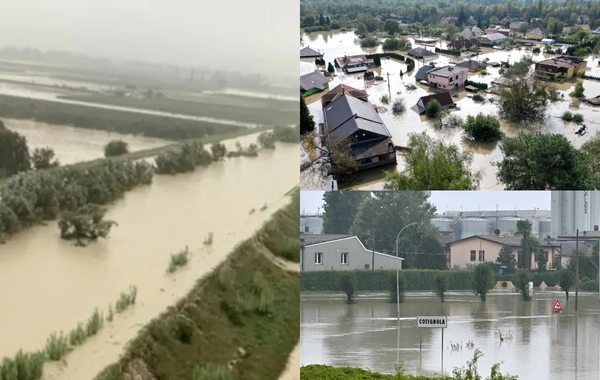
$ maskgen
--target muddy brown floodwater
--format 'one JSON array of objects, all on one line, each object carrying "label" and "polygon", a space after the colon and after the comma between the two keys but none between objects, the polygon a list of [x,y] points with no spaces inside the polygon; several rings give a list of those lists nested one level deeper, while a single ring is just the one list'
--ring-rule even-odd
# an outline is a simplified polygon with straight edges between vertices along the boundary
[{"label": "muddy brown floodwater", "polygon": [[[0,318],[0,357],[14,355],[17,350],[33,351],[43,348],[47,337],[54,331],[69,331],[88,318],[96,306],[105,311],[131,283],[138,287],[138,300],[134,308],[118,316],[98,334],[66,357],[68,367],[55,363],[46,365],[44,379],[91,379],[108,364],[117,360],[125,343],[135,336],[140,328],[189,291],[196,280],[216,267],[237,244],[247,238],[280,207],[289,201],[283,194],[298,184],[298,173],[288,169],[298,164],[297,146],[279,144],[275,151],[262,151],[258,157],[229,159],[191,173],[177,176],[156,176],[152,186],[136,188],[109,208],[107,218],[118,222],[119,226],[112,231],[109,239],[97,242],[85,248],[76,247],[59,238],[56,222],[32,228],[17,235],[0,247],[0,296],[2,312]],[[187,245],[194,253],[191,264],[172,277],[165,274],[171,254],[183,249]],[[214,243],[210,249],[203,246],[204,239],[210,232],[214,233]],[[258,211],[265,203],[269,207],[264,211]],[[257,177],[256,173],[266,173]]]}]

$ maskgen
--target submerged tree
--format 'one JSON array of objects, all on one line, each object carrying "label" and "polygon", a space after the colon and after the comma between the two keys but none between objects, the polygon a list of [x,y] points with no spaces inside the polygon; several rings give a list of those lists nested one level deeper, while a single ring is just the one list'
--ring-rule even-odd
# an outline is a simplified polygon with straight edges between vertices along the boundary
[{"label": "submerged tree", "polygon": [[476,295],[480,296],[482,302],[486,302],[486,296],[489,291],[495,286],[495,281],[491,263],[481,263],[483,264],[476,265],[473,271],[472,278],[471,286]]},{"label": "submerged tree", "polygon": [[32,152],[31,159],[32,165],[35,170],[40,170],[49,168],[59,166],[59,161],[55,158],[55,154],[54,150],[48,147],[42,148],[37,148]]},{"label": "submerged tree", "polygon": [[302,136],[302,146],[307,155],[301,163],[300,170],[302,176],[309,176],[313,175],[322,178],[332,176],[341,182],[350,178],[357,172],[358,168],[357,162],[352,153],[352,138],[347,138],[340,142],[335,143],[327,136],[317,138],[316,133],[308,133]]},{"label": "submerged tree", "polygon": [[559,285],[561,289],[565,292],[567,301],[569,300],[569,290],[574,286],[575,280],[575,274],[570,270],[566,268],[564,268],[559,271]]},{"label": "submerged tree", "polygon": [[344,272],[340,274],[339,281],[338,285],[341,291],[345,293],[347,297],[347,304],[351,304],[355,302],[356,292],[357,289],[356,280],[353,273],[348,272]]},{"label": "submerged tree", "polygon": [[525,301],[531,301],[531,296],[529,292],[529,285],[530,279],[529,272],[525,270],[518,270],[517,277],[514,283],[515,287],[521,294],[522,299]]},{"label": "submerged tree", "polygon": [[30,170],[31,166],[30,161],[30,157],[26,138],[18,133],[5,128],[1,121],[0,124],[0,178],[6,176],[10,176],[20,172]]},{"label": "submerged tree", "polygon": [[68,240],[76,240],[76,245],[85,246],[85,242],[95,241],[99,238],[107,238],[112,227],[118,224],[113,221],[109,221],[103,220],[107,210],[96,204],[87,204],[74,211],[66,212],[61,215],[58,224],[62,238]]},{"label": "submerged tree", "polygon": [[433,282],[433,289],[435,293],[440,299],[441,302],[444,302],[445,294],[445,293],[448,289],[448,280],[445,273],[444,272],[440,272],[435,275]]},{"label": "submerged tree", "polygon": [[508,119],[517,121],[538,120],[544,116],[548,102],[552,97],[546,85],[542,82],[535,79],[531,79],[526,76],[518,75],[510,78],[506,86],[503,86],[499,94],[501,111],[502,115]]},{"label": "submerged tree", "polygon": [[120,140],[113,140],[104,146],[104,153],[105,157],[112,157],[126,154],[129,152],[129,148],[128,144],[124,141]]},{"label": "submerged tree", "polygon": [[221,143],[215,143],[211,145],[212,156],[214,161],[219,161],[223,160],[226,155],[227,151],[227,149],[225,145]]}]

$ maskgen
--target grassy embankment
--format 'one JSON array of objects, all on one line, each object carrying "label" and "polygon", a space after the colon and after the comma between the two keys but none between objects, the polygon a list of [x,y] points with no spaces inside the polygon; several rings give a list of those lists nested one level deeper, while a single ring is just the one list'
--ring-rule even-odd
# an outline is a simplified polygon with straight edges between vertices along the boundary
[{"label": "grassy embankment", "polygon": [[286,250],[292,248],[284,244],[281,248],[275,245],[282,234],[287,239],[295,241],[295,250],[299,251],[298,230],[299,226],[298,187],[291,193],[293,200],[284,209],[276,213],[256,235],[236,248],[224,262],[206,277],[199,280],[195,286],[182,300],[145,326],[135,339],[129,343],[124,354],[118,362],[108,367],[97,376],[95,380],[121,380],[145,373],[162,380],[214,379],[265,380],[276,379],[284,371],[290,354],[299,341],[299,279],[297,273],[291,273],[279,267],[267,255],[272,254],[282,257],[290,257]]},{"label": "grassy embankment", "polygon": [[138,99],[118,96],[99,95],[80,95],[60,96],[61,99],[126,107],[153,110],[172,113],[215,118],[267,125],[280,124],[284,125],[297,123],[299,110],[296,103],[267,99],[257,102],[248,101],[249,105],[245,106],[233,106],[227,98],[223,98],[223,104],[219,104],[202,102],[200,97],[197,101],[176,100],[168,98],[164,99]]}]

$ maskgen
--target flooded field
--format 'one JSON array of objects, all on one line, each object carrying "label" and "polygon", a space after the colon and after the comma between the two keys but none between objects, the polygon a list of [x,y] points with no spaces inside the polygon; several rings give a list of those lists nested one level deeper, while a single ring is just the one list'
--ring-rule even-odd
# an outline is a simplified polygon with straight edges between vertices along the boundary
[{"label": "flooded field", "polygon": [[[474,153],[473,169],[482,171],[483,176],[480,188],[484,190],[503,189],[502,185],[498,184],[495,176],[496,170],[490,163],[503,159],[497,143],[484,143],[474,142],[465,138],[460,130],[440,130],[425,116],[421,116],[411,109],[417,102],[419,98],[430,93],[428,87],[417,83],[414,77],[419,68],[432,61],[416,61],[416,67],[411,73],[400,76],[400,71],[406,72],[407,68],[405,64],[395,60],[382,58],[382,66],[371,70],[387,80],[373,84],[365,83],[360,74],[346,75],[337,68],[336,77],[328,84],[331,89],[341,83],[360,89],[366,89],[371,103],[385,108],[386,112],[379,114],[392,135],[396,145],[406,146],[408,142],[408,134],[426,132],[430,135],[458,145],[463,149]],[[575,85],[576,79],[557,84],[560,93],[564,95],[564,100],[549,104],[546,118],[530,125],[501,122],[501,126],[506,135],[513,136],[521,132],[538,131],[546,133],[559,133],[564,135],[577,147],[595,136],[600,129],[600,109],[585,103],[574,102],[569,96]],[[361,48],[353,32],[327,32],[303,34],[304,45],[322,51],[326,62],[332,62],[335,58],[345,55],[383,53],[381,46],[377,48]],[[486,100],[483,104],[476,103],[462,90],[457,98],[453,99],[457,106],[451,113],[464,117],[481,112],[497,115],[499,110],[497,104],[490,101],[491,95],[482,93]],[[500,51],[483,48],[484,52],[479,57],[480,61],[488,57],[491,62],[509,61],[514,62],[532,53],[524,49],[507,51]],[[375,169],[361,174],[363,180],[354,188],[378,190],[383,188],[381,170]],[[583,114],[589,132],[582,137],[575,134],[578,127],[575,123],[565,122],[559,117],[567,110]],[[319,93],[306,99],[310,111],[318,124],[323,118],[319,100],[323,93]],[[469,80],[488,83],[500,76],[499,68],[487,67],[488,76],[477,73],[469,73]],[[590,97],[600,95],[600,82],[588,80],[584,80],[585,96]],[[600,76],[599,58],[589,56],[587,75]],[[392,114],[390,105],[399,98],[405,102],[407,109],[403,114],[396,116]],[[316,67],[313,59],[303,59],[300,63],[301,74],[312,72]],[[442,55],[433,61],[439,66],[462,60],[452,57]],[[532,55],[534,61],[540,61],[551,56],[539,53]],[[406,84],[416,84],[418,89],[410,91],[405,88]],[[382,103],[380,98],[386,94],[390,99],[390,104]],[[402,170],[404,161],[399,159],[398,170]],[[427,50],[434,50],[432,46],[427,46]],[[415,44],[411,38],[414,47],[423,45]]]},{"label": "flooded field", "polygon": [[50,124],[31,120],[1,119],[6,127],[26,137],[31,152],[36,148],[50,147],[55,150],[56,157],[61,164],[65,165],[104,157],[104,146],[110,141],[115,139],[122,140],[128,143],[130,152],[154,148],[163,146],[173,143],[169,141],[141,136],[127,135],[112,132],[83,129],[74,127]]},{"label": "flooded field", "polygon": [[[119,222],[108,239],[82,249],[60,239],[56,222],[26,230],[0,246],[0,307],[11,312],[0,314],[0,357],[13,355],[20,348],[30,351],[42,348],[48,336],[55,331],[68,331],[87,319],[96,306],[106,310],[131,283],[138,287],[138,301],[132,310],[120,315],[95,337],[67,357],[68,367],[57,364],[48,367],[44,379],[91,379],[106,365],[116,360],[124,344],[135,335],[139,328],[187,292],[196,280],[219,264],[238,242],[246,238],[279,207],[287,202],[284,194],[298,183],[297,173],[286,169],[297,163],[297,147],[279,144],[275,151],[263,151],[257,158],[234,158],[199,169],[192,173],[175,176],[156,176],[152,186],[136,188],[110,207],[106,218]],[[174,276],[164,274],[171,255],[187,246],[194,252],[190,265]],[[202,244],[210,232],[214,233],[214,243],[209,249]],[[280,173],[257,180],[256,173]],[[266,204],[266,210],[259,211]]]},{"label": "flooded field", "polygon": [[[487,377],[493,364],[502,362],[501,372],[519,376],[521,380],[597,379],[600,375],[600,359],[599,336],[600,320],[598,294],[580,293],[578,316],[574,310],[574,299],[564,302],[564,293],[547,291],[537,293],[531,302],[521,301],[519,294],[495,290],[484,304],[470,292],[451,292],[444,304],[428,293],[410,293],[401,307],[400,333],[398,334],[396,304],[388,304],[384,298],[360,298],[356,304],[346,305],[343,298],[325,294],[301,294],[301,365],[324,364],[338,367],[347,366],[366,368],[383,373],[394,373],[394,364],[400,361],[407,373],[429,375],[442,373],[442,352],[443,354],[443,372],[447,374],[455,367],[463,367],[473,356],[473,350],[466,347],[467,341],[473,341],[475,347],[484,353],[478,364],[479,373]],[[416,316],[448,316],[448,326],[444,331],[442,347],[441,328],[416,328]],[[552,314],[552,306],[556,299],[562,300],[564,311],[559,315]],[[498,330],[505,334],[511,331],[513,339],[500,343]],[[462,350],[450,350],[450,342],[462,344]]]}]

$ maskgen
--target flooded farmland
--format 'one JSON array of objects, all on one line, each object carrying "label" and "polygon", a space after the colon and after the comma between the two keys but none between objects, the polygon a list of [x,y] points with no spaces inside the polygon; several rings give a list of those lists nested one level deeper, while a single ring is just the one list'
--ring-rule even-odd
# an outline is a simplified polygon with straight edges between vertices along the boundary
[{"label": "flooded farmland", "polygon": [[[428,87],[417,83],[414,77],[419,68],[432,61],[416,61],[415,70],[400,77],[400,71],[406,72],[407,67],[404,63],[391,59],[382,58],[382,66],[372,70],[378,75],[382,76],[386,81],[373,84],[365,83],[360,74],[346,75],[337,68],[335,77],[329,84],[329,88],[333,88],[342,83],[360,89],[366,89],[371,103],[387,110],[379,115],[392,134],[393,141],[398,145],[405,146],[408,142],[408,134],[425,132],[430,135],[452,143],[474,154],[473,169],[481,171],[483,176],[480,186],[481,190],[496,190],[504,187],[496,181],[496,170],[491,163],[503,159],[497,143],[482,143],[471,141],[465,138],[460,130],[441,130],[433,125],[432,121],[425,116],[419,116],[412,108],[422,96],[429,94]],[[560,94],[565,96],[562,100],[550,104],[545,118],[534,123],[524,124],[501,122],[502,130],[509,136],[514,136],[520,132],[539,131],[545,133],[557,133],[562,134],[577,147],[595,136],[600,129],[600,109],[587,104],[572,100],[569,96],[575,85],[576,79],[557,84]],[[383,53],[382,47],[361,49],[358,40],[353,32],[317,32],[303,35],[304,45],[322,51],[326,62],[332,62],[337,57],[345,55]],[[476,103],[462,91],[454,100],[458,107],[450,112],[463,117],[481,112],[498,115],[498,104],[490,101],[491,95],[482,93],[485,99],[484,104]],[[501,51],[484,48],[479,60],[489,58],[490,62],[508,61],[513,63],[526,55],[531,55],[531,51],[523,49],[519,50]],[[361,172],[362,181],[351,188],[377,190],[383,188],[383,177],[379,169]],[[589,132],[582,137],[575,134],[578,127],[575,123],[565,122],[559,117],[567,110],[583,114]],[[480,73],[469,73],[469,80],[491,84],[492,80],[500,77],[499,68],[487,67],[487,76]],[[322,111],[320,107],[320,93],[306,98],[310,113],[315,116],[315,122],[319,123],[323,121]],[[584,80],[585,96],[590,98],[600,94],[600,81]],[[591,56],[587,58],[588,66],[587,75],[600,76],[599,59]],[[390,104],[398,99],[402,99],[406,105],[407,111],[397,116],[392,114]],[[300,63],[300,74],[311,72],[316,68],[313,59],[303,59]],[[461,60],[441,55],[433,61],[438,66]],[[551,57],[542,53],[532,54],[534,62]],[[380,98],[385,94],[391,99],[389,104],[383,104]],[[414,84],[418,87],[414,90],[405,89],[407,84]],[[400,158],[397,170],[403,170],[404,161]],[[414,47],[423,45],[416,44],[410,39]],[[427,46],[427,50],[434,50],[432,46]],[[440,46],[446,48],[445,41]]]},{"label": "flooded farmland", "polygon": [[[475,349],[480,349],[484,355],[479,361],[479,373],[487,377],[493,364],[503,362],[500,368],[501,372],[519,376],[521,380],[597,379],[600,374],[600,353],[598,332],[600,321],[598,294],[580,293],[578,313],[574,312],[574,299],[565,302],[564,293],[556,291],[538,292],[532,302],[521,301],[519,294],[495,290],[484,304],[470,292],[450,292],[445,303],[425,292],[410,292],[401,307],[400,328],[398,335],[396,304],[388,304],[383,295],[360,298],[356,304],[347,305],[342,297],[325,293],[301,293],[301,365],[322,364],[338,367],[346,366],[366,368],[383,373],[394,373],[394,363],[401,362],[406,373],[432,376],[442,372],[442,351],[443,355],[443,372],[446,374],[456,367],[463,367],[473,356],[474,349],[466,348],[467,341],[473,341]],[[444,330],[443,347],[441,329],[433,328],[418,329],[416,325],[416,315],[448,316],[448,327]],[[552,306],[556,299],[562,300],[564,311],[559,315],[552,314]],[[510,331],[514,337],[510,340],[500,343],[498,330],[505,334]],[[463,349],[451,350],[449,342],[462,344]]]},{"label": "flooded farmland", "polygon": [[[196,280],[219,264],[238,242],[246,238],[279,207],[288,202],[283,195],[298,183],[297,173],[286,169],[297,163],[297,147],[279,144],[274,151],[263,150],[258,157],[229,159],[191,173],[174,176],[156,176],[152,186],[136,188],[110,207],[106,218],[119,222],[108,239],[82,249],[60,239],[56,222],[31,228],[13,237],[4,245],[0,246],[0,295],[2,309],[11,311],[0,315],[0,357],[11,356],[19,349],[30,351],[42,348],[48,336],[55,331],[68,331],[87,319],[95,307],[106,310],[130,284],[138,287],[138,301],[133,309],[117,317],[96,336],[67,356],[68,367],[55,363],[47,365],[44,379],[69,379],[76,380],[92,378],[105,366],[118,358],[124,344],[136,334],[138,329],[187,292]],[[165,275],[170,255],[186,247],[194,252],[190,265],[174,276]],[[209,249],[202,244],[210,232],[214,233],[214,243]],[[257,180],[256,173],[280,173]],[[45,323],[39,323],[41,315]]]}]

